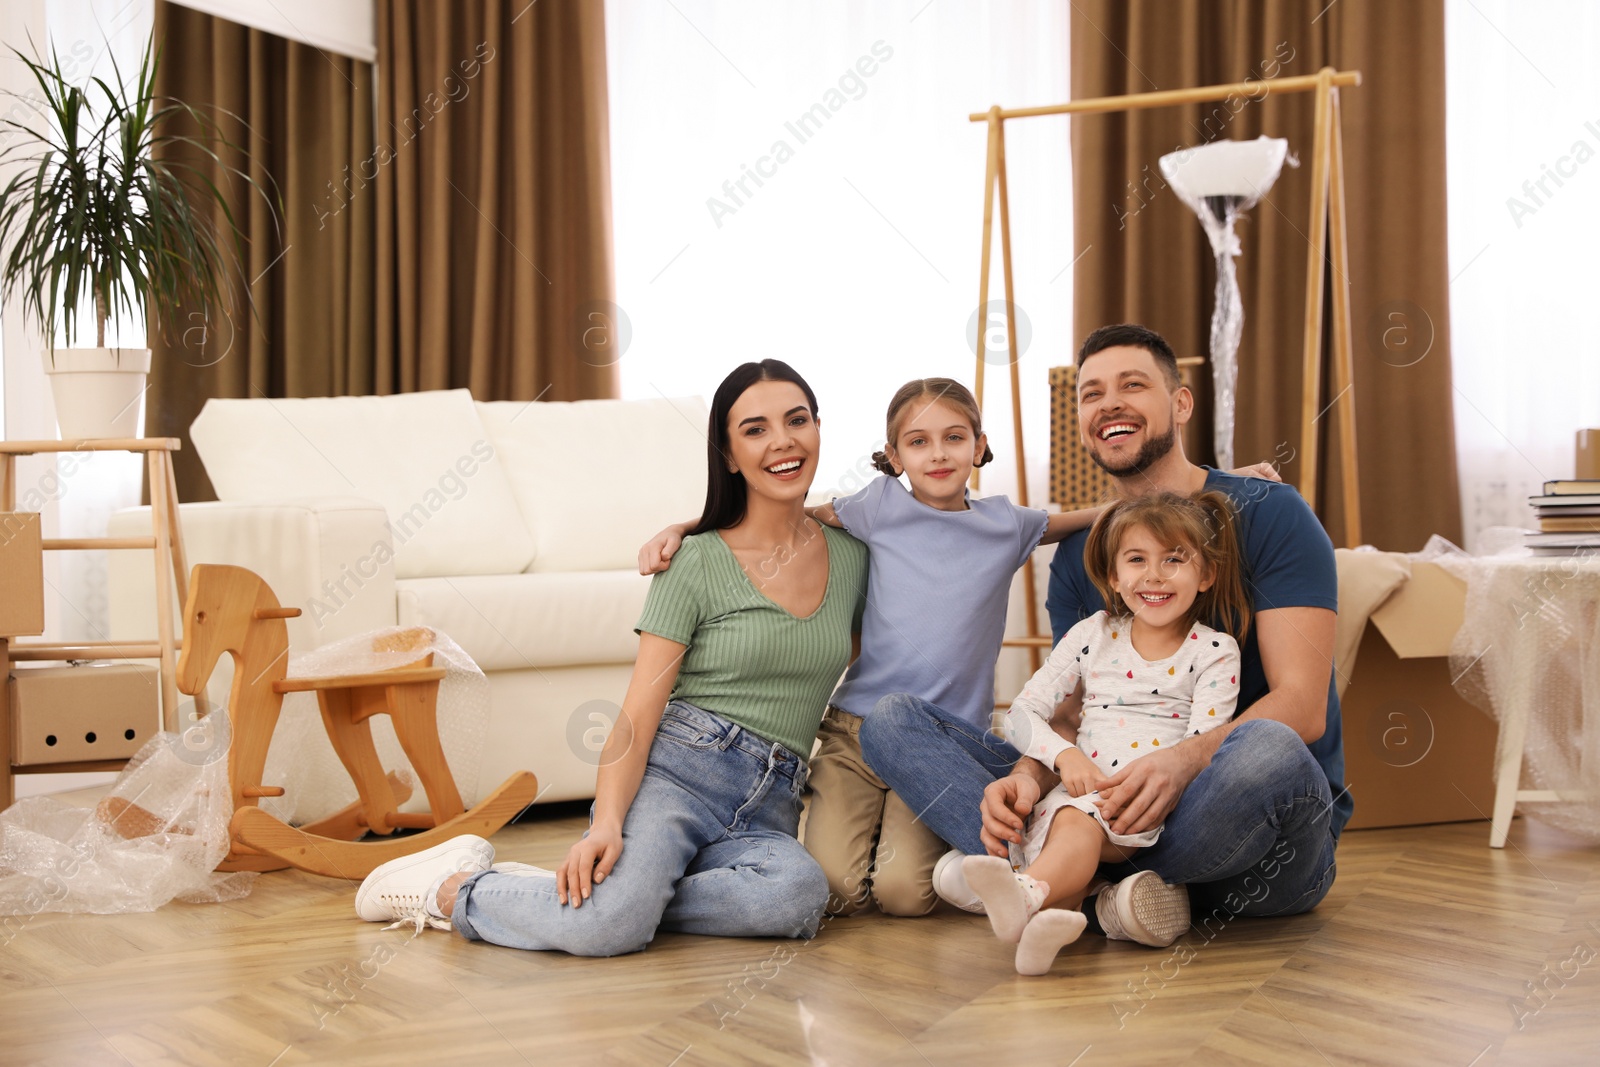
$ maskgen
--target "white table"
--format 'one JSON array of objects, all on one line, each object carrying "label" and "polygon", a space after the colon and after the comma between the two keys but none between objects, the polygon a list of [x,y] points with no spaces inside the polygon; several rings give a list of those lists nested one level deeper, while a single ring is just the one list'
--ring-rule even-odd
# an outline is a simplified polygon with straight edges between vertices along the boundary
[{"label": "white table", "polygon": [[[1520,789],[1530,715],[1537,699],[1538,684],[1556,655],[1578,656],[1584,643],[1599,632],[1595,623],[1600,613],[1600,553],[1585,556],[1485,558],[1474,561],[1474,568],[1483,567],[1469,582],[1469,610],[1472,602],[1470,587],[1472,580],[1488,580],[1495,601],[1503,597],[1507,609],[1505,630],[1494,633],[1494,643],[1505,647],[1485,650],[1484,668],[1491,693],[1504,694],[1504,707],[1496,707],[1501,732],[1490,843],[1493,848],[1504,847],[1517,803],[1594,800],[1581,792]],[[1590,648],[1590,662],[1581,665],[1580,706],[1575,712],[1583,741],[1600,726],[1594,719],[1600,711],[1600,691],[1592,687],[1600,676],[1600,649]]]}]

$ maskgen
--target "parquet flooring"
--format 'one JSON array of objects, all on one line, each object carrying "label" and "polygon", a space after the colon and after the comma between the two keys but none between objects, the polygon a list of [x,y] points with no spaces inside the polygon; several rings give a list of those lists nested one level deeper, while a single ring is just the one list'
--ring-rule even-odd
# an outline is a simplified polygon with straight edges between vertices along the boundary
[{"label": "parquet flooring", "polygon": [[[1234,921],[1209,938],[1196,931],[1166,951],[1088,937],[1067,950],[1046,978],[1019,978],[982,918],[949,911],[916,921],[865,915],[831,921],[812,943],[663,936],[643,955],[590,961],[472,944],[445,932],[384,931],[352,917],[353,886],[295,872],[264,875],[244,900],[220,905],[171,905],[151,915],[11,918],[0,933],[0,1064],[565,1064],[1017,1064],[1585,1064],[1600,1063],[1600,849],[1520,818],[1505,851],[1489,850],[1487,823],[1350,832],[1340,847],[1338,884],[1317,912],[1289,919]],[[494,838],[501,857],[553,866],[582,825],[582,814],[569,805],[509,827]]]}]

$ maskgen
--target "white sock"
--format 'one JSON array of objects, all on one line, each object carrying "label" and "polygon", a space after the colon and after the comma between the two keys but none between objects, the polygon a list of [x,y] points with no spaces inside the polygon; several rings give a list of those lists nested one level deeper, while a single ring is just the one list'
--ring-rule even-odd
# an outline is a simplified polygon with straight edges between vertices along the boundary
[{"label": "white sock", "polygon": [[1079,911],[1059,909],[1047,909],[1038,912],[1027,923],[1019,940],[1015,960],[1016,970],[1022,975],[1042,975],[1048,972],[1056,956],[1064,946],[1077,940],[1086,927],[1086,917]]},{"label": "white sock", "polygon": [[445,915],[438,903],[439,894],[445,882],[450,878],[462,872],[446,870],[436,878],[425,892],[423,900],[426,913],[433,918],[448,921],[450,916]]},{"label": "white sock", "polygon": [[1013,870],[1008,860],[991,856],[968,856],[962,862],[963,873],[969,886],[983,901],[996,936],[1002,941],[1014,944],[1018,942],[1027,923],[1041,907],[1049,886]]}]

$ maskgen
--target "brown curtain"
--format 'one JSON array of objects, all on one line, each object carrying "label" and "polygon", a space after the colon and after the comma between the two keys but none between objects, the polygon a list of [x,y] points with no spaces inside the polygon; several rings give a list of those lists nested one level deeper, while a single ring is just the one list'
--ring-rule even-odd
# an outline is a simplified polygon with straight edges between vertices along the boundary
[{"label": "brown curtain", "polygon": [[616,395],[615,353],[622,345],[613,301],[604,8],[598,0],[476,0],[447,3],[430,0],[379,0],[377,5],[380,81],[378,105],[377,253],[376,389],[379,393],[468,386],[477,399],[572,400]]},{"label": "brown curtain", "polygon": [[373,392],[373,225],[376,197],[360,177],[373,166],[373,66],[158,0],[153,37],[163,52],[155,92],[212,111],[232,149],[222,153],[229,164],[249,174],[265,197],[205,160],[187,156],[224,189],[247,242],[241,273],[249,285],[255,311],[243,301],[206,317],[186,309],[152,338],[153,355],[146,433],[185,438],[185,448],[174,457],[181,499],[212,500],[215,494],[187,439],[188,428],[207,398],[341,395]]},{"label": "brown curtain", "polygon": [[[1074,99],[1314,73],[1324,65],[1362,71],[1362,85],[1342,90],[1355,388],[1340,403],[1355,401],[1364,540],[1389,550],[1415,550],[1434,532],[1460,541],[1460,513],[1454,445],[1446,249],[1444,18],[1443,1],[1328,0],[1076,0],[1071,21],[1071,79]],[[1271,194],[1238,225],[1243,248],[1238,264],[1246,320],[1241,348],[1235,450],[1237,463],[1289,458],[1299,444],[1313,96],[1306,93],[1072,119],[1077,250],[1092,246],[1075,269],[1074,318],[1077,338],[1104,324],[1134,320],[1164,333],[1180,355],[1207,355],[1215,269],[1199,220],[1165,186],[1156,161],[1168,151],[1213,140],[1284,136],[1306,165],[1283,173]],[[1333,413],[1323,418],[1319,512],[1330,531],[1343,532]],[[1205,414],[1187,439],[1191,457],[1210,463],[1210,418]],[[1299,482],[1301,465],[1296,457],[1283,466],[1285,481]],[[1209,389],[1200,389],[1200,412],[1210,411]]]}]

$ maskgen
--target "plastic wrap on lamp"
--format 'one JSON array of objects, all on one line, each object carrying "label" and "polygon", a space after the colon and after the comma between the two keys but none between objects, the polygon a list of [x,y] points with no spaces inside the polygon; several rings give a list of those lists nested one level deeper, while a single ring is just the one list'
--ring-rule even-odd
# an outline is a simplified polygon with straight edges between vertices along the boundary
[{"label": "plastic wrap on lamp", "polygon": [[1233,468],[1233,444],[1236,406],[1237,355],[1242,336],[1243,310],[1234,259],[1242,250],[1233,225],[1240,214],[1256,204],[1273,185],[1284,164],[1299,165],[1288,153],[1287,140],[1263,137],[1250,141],[1223,141],[1170,153],[1160,159],[1160,169],[1171,188],[1200,218],[1216,260],[1217,276],[1210,340],[1214,401],[1214,447],[1219,468]]}]

